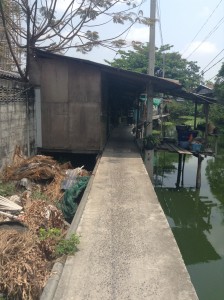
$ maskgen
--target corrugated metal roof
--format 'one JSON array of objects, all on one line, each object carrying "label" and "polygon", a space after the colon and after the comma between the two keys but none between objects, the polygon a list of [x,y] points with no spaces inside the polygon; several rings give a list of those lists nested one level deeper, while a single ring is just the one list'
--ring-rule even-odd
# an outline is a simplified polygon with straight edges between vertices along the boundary
[{"label": "corrugated metal roof", "polygon": [[150,82],[152,84],[154,92],[165,93],[171,95],[175,97],[179,97],[199,103],[216,103],[215,99],[194,93],[190,93],[186,91],[180,83],[176,80],[168,79],[149,75],[121,69],[117,68],[91,61],[78,58],[65,56],[45,51],[36,50],[36,55],[38,58],[42,58],[57,59],[73,61],[83,64],[87,64],[99,68],[102,72],[110,75],[111,76],[117,76],[112,79],[119,81],[122,78],[129,79],[132,83],[137,82],[141,82],[146,84]]}]

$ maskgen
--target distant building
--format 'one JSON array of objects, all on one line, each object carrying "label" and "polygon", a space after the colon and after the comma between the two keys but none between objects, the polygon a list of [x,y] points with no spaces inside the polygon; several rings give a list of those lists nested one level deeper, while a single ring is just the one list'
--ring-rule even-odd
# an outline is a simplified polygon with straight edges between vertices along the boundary
[{"label": "distant building", "polygon": [[[11,44],[15,55],[20,65],[21,63],[21,52],[19,48],[16,45],[15,41],[19,42],[20,38],[19,33],[21,26],[20,11],[16,5],[12,0],[5,0],[5,13],[10,16],[11,20],[13,20],[13,21],[15,25],[15,29],[12,34],[15,40],[14,42],[11,38]],[[16,71],[16,67],[9,49],[4,30],[2,18],[0,18],[0,67],[2,70],[9,71]]]},{"label": "distant building", "polygon": [[199,85],[194,91],[194,93],[196,93],[200,95],[202,95],[213,98],[214,96],[214,92],[213,87],[209,87],[204,85]]}]

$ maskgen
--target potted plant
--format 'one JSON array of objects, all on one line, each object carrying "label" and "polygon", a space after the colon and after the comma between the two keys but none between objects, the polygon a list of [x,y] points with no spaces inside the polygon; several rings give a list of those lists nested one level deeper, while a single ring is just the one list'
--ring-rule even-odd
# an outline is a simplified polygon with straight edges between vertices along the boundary
[{"label": "potted plant", "polygon": [[144,149],[149,150],[153,150],[158,144],[159,146],[160,141],[159,137],[151,134],[149,135],[146,137],[145,137],[143,141],[144,145]]}]

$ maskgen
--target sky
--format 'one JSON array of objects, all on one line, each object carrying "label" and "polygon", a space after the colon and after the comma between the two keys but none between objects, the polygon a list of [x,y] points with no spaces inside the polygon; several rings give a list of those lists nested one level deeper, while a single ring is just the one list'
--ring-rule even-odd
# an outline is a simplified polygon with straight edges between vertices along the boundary
[{"label": "sky", "polygon": [[[215,76],[218,72],[224,59],[224,0],[157,0],[156,42],[157,47],[167,44],[173,45],[172,51],[181,53],[183,58],[196,62],[201,69],[205,71],[204,76],[204,80],[214,80]],[[88,54],[83,55],[74,51],[69,51],[66,55],[77,57],[90,60],[101,63],[105,63],[105,59],[110,61],[120,56],[111,50],[100,47],[95,49]],[[146,25],[136,25],[124,36],[128,42],[135,40],[145,42],[149,42],[149,29]],[[121,32],[122,28],[115,25],[111,24],[101,28],[101,34],[108,36]],[[146,0],[140,7],[146,17],[150,17],[150,0]],[[221,61],[217,63],[220,59]]]}]

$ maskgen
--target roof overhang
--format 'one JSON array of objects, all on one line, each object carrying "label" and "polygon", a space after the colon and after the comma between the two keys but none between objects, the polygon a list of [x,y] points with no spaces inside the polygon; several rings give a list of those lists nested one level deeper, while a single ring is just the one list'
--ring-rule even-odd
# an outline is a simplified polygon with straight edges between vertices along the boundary
[{"label": "roof overhang", "polygon": [[179,97],[199,103],[216,103],[215,99],[194,93],[190,93],[185,90],[181,84],[173,80],[130,71],[112,67],[110,66],[83,59],[65,56],[49,52],[38,50],[36,50],[36,57],[39,58],[57,59],[69,61],[74,61],[77,63],[90,65],[100,69],[101,72],[109,77],[114,84],[118,86],[123,84],[127,88],[133,91],[141,90],[151,83],[152,88],[155,93],[161,93],[175,97]]}]

